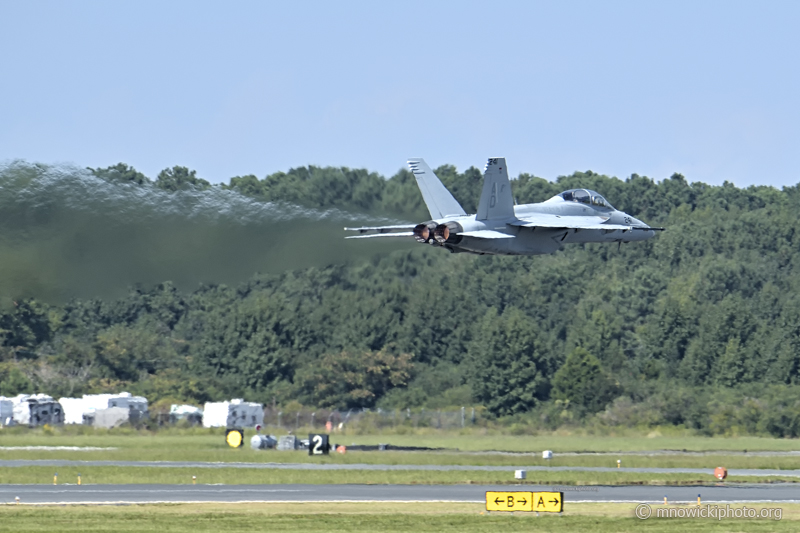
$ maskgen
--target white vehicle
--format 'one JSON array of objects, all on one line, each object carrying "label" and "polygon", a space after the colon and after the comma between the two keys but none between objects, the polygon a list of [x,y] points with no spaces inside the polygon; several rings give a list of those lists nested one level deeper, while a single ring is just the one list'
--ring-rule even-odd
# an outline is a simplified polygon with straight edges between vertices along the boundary
[{"label": "white vehicle", "polygon": [[229,402],[206,402],[203,409],[203,427],[217,427],[238,428],[253,427],[263,425],[264,412],[263,411],[263,404],[246,402],[241,399],[234,399]]},{"label": "white vehicle", "polygon": [[21,425],[26,425],[32,427],[47,424],[62,424],[64,421],[64,413],[61,405],[48,395],[42,394],[28,395],[22,394],[12,398],[13,406],[13,417],[14,423]]},{"label": "white vehicle", "polygon": [[120,408],[129,409],[131,419],[140,420],[148,416],[148,401],[145,397],[134,396],[127,392],[122,392],[117,394],[96,394],[84,395],[80,398],[60,398],[59,401],[63,407],[66,424],[83,424],[92,419],[96,411],[112,408]]}]

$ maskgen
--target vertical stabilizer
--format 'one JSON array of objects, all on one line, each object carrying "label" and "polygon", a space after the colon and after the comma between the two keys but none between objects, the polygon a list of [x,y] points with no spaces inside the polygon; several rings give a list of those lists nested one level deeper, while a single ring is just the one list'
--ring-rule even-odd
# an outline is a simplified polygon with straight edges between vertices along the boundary
[{"label": "vertical stabilizer", "polygon": [[423,159],[419,158],[408,159],[408,165],[411,171],[415,176],[419,188],[432,219],[440,219],[450,215],[466,215],[466,213],[460,204],[444,186]]},{"label": "vertical stabilizer", "polygon": [[489,158],[485,170],[483,188],[478,207],[476,218],[478,220],[514,218],[514,206],[505,158]]}]

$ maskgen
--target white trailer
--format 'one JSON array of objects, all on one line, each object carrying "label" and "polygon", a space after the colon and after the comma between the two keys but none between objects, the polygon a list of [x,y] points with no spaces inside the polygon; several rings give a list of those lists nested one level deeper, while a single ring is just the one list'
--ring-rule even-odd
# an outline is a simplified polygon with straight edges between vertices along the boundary
[{"label": "white trailer", "polygon": [[132,396],[128,391],[117,394],[104,394],[84,395],[80,398],[62,398],[58,401],[62,404],[65,414],[65,423],[72,424],[84,424],[87,419],[92,419],[95,411],[112,408],[120,408],[129,409],[132,420],[138,420],[148,416],[148,401],[145,397]]},{"label": "white trailer", "polygon": [[0,397],[0,426],[10,425],[13,424],[13,409],[14,403],[12,399],[4,397]]},{"label": "white trailer", "polygon": [[83,415],[85,411],[85,403],[83,398],[75,398],[63,397],[58,400],[64,410],[64,424],[83,424]]},{"label": "white trailer", "polygon": [[203,411],[203,427],[216,427],[239,428],[252,427],[263,425],[263,404],[246,402],[241,399],[234,399],[229,402],[209,402],[205,403]]},{"label": "white trailer", "polygon": [[47,424],[62,424],[64,420],[64,414],[61,405],[48,395],[42,394],[29,395],[21,394],[13,399],[13,418],[15,423],[21,425],[27,425],[31,427]]}]

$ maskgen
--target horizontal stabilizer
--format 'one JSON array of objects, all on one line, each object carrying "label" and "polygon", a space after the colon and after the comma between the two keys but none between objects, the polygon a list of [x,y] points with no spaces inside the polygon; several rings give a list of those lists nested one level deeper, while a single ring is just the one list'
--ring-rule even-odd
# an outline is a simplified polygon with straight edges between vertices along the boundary
[{"label": "horizontal stabilizer", "polygon": [[515,236],[496,231],[490,230],[475,230],[477,231],[462,232],[457,234],[460,236],[470,237],[482,239],[502,239],[515,238]]},{"label": "horizontal stabilizer", "polygon": [[403,232],[401,233],[383,233],[363,235],[351,236],[345,237],[345,239],[361,239],[381,237],[412,237],[414,232]]},{"label": "horizontal stabilizer", "polygon": [[415,225],[393,225],[391,226],[369,227],[363,227],[353,228],[345,227],[345,231],[356,231],[362,234],[387,234],[399,232],[404,232],[415,229]]}]

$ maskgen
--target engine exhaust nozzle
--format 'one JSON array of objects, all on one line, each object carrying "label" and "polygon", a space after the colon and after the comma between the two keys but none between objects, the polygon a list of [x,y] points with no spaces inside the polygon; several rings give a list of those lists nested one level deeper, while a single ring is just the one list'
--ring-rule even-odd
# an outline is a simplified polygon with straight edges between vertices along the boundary
[{"label": "engine exhaust nozzle", "polygon": [[450,228],[444,224],[439,224],[434,230],[433,234],[434,238],[438,243],[443,244],[449,239],[450,235]]},{"label": "engine exhaust nozzle", "polygon": [[414,237],[418,242],[423,243],[428,242],[431,238],[431,231],[429,227],[425,224],[419,224],[414,228],[413,233]]}]

